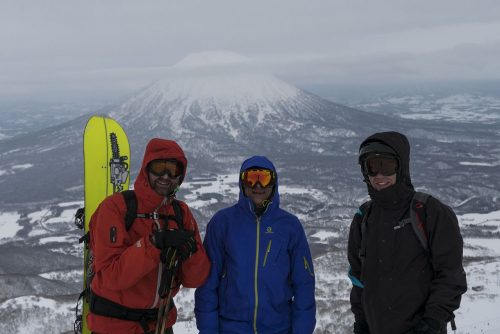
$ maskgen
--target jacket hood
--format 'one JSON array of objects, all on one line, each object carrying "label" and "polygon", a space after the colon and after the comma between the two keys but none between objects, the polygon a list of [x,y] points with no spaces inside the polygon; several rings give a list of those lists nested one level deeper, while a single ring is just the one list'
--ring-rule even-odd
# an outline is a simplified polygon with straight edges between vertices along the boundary
[{"label": "jacket hood", "polygon": [[360,150],[369,144],[375,142],[383,144],[390,147],[395,152],[400,164],[400,169],[397,176],[396,185],[380,192],[376,192],[371,185],[366,174],[365,177],[365,181],[367,184],[370,196],[375,200],[374,195],[376,193],[397,192],[397,197],[404,197],[405,193],[414,191],[414,189],[411,181],[410,170],[410,145],[406,136],[397,132],[392,131],[390,132],[384,132],[376,133],[370,136],[363,141],[360,146]]},{"label": "jacket hood", "polygon": [[182,166],[182,174],[178,184],[181,184],[186,174],[187,166],[187,160],[183,151],[179,145],[174,141],[165,139],[155,138],[150,140],[146,147],[143,160],[140,171],[134,184],[134,189],[138,192],[140,196],[145,196],[148,200],[148,202],[155,203],[159,203],[164,198],[159,195],[150,187],[147,166],[151,161],[159,159],[174,159],[180,162]]},{"label": "jacket hood", "polygon": [[269,211],[275,208],[279,207],[278,176],[276,169],[272,162],[268,158],[264,156],[254,156],[245,160],[240,168],[240,172],[238,176],[240,192],[239,193],[239,204],[246,208],[250,209],[253,215],[253,204],[250,199],[245,196],[243,190],[243,186],[241,178],[241,173],[246,170],[253,167],[268,169],[274,172],[276,177],[276,181],[271,198],[271,203],[266,211]]}]

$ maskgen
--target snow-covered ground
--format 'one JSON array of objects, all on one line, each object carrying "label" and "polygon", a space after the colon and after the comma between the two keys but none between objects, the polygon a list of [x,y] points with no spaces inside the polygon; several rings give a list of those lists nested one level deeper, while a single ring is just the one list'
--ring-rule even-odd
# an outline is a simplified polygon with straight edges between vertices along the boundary
[{"label": "snow-covered ground", "polygon": [[[472,334],[481,333],[496,334],[500,333],[500,267],[500,255],[497,251],[495,259],[477,262],[466,267],[467,276],[469,289],[463,297],[461,307],[456,313],[457,334]],[[497,238],[497,244],[500,243]]]},{"label": "snow-covered ground", "polygon": [[[468,291],[463,297],[461,307],[456,313],[457,333],[466,334],[486,333],[491,334],[500,332],[500,239],[496,238],[466,238],[464,241],[464,256],[468,258],[484,258],[466,265],[466,269],[468,284]],[[459,216],[459,221],[462,227],[467,225],[472,226],[483,227],[488,226],[490,231],[494,232],[500,230],[500,210],[486,214],[466,214]]]},{"label": "snow-covered ground", "polygon": [[[500,241],[498,237],[494,238],[466,237],[464,241],[464,252],[469,289],[463,297],[461,308],[456,312],[457,334],[499,333],[500,325]],[[37,333],[41,331],[60,331],[62,327],[70,331],[74,318],[75,300],[60,299],[30,295],[3,300],[0,304],[0,313],[3,319],[10,317],[15,322],[10,324],[0,324],[0,333]],[[316,296],[319,307],[317,317],[319,329],[324,333],[330,332],[337,333],[335,328],[344,328],[349,325],[351,317],[348,310],[348,293],[350,284],[341,267],[345,265],[345,259],[337,253],[329,252],[315,259],[317,285]],[[50,232],[54,226],[69,228],[72,224],[74,209],[83,203],[71,202],[39,209],[27,215],[33,230],[28,234],[37,245],[62,244],[75,243],[75,248],[67,248],[66,252],[79,253],[76,237],[63,234],[55,236]],[[210,205],[210,201],[195,202],[195,193],[226,193],[236,198],[235,186],[237,181],[237,175],[228,175],[209,180],[195,180],[186,184],[187,193],[186,197],[192,199],[199,208]],[[182,289],[176,298],[176,304],[179,309],[179,321],[175,326],[175,334],[197,333],[193,311],[194,289]],[[484,229],[493,233],[500,231],[500,210],[484,214],[469,213],[458,216],[460,224],[464,230],[472,228]],[[17,212],[0,212],[0,245],[16,239],[16,233],[22,229],[21,214]],[[74,282],[81,279],[79,270],[62,270],[38,274],[41,278],[63,282]],[[330,245],[332,240],[340,238],[338,233],[326,230],[317,230],[309,236],[311,242]],[[307,191],[309,195],[319,195],[318,191],[312,190]],[[285,192],[294,193],[294,188],[283,188]],[[45,325],[40,324],[40,317],[46,318]],[[332,327],[332,322],[337,323],[337,327]],[[63,252],[57,248],[56,252]]]},{"label": "snow-covered ground", "polygon": [[16,212],[0,212],[0,243],[2,243],[2,240],[10,241],[22,227],[18,224],[18,220],[21,216]]}]

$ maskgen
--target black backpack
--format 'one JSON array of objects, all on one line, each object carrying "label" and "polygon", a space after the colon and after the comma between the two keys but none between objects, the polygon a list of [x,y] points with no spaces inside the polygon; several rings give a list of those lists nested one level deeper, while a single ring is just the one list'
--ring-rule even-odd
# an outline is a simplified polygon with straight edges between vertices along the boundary
[{"label": "black backpack", "polygon": [[[430,195],[422,192],[415,192],[411,201],[410,216],[411,217],[400,220],[395,228],[395,229],[399,229],[409,224],[411,224],[413,230],[419,242],[425,251],[430,260],[432,257],[431,250],[428,243],[428,235],[426,229],[426,217],[427,219],[426,207],[427,201]],[[361,227],[361,243],[359,251],[359,256],[363,267],[364,260],[366,256],[367,240],[366,242],[367,224],[368,217],[371,209],[372,202],[371,200],[362,204],[356,213],[358,215],[362,216]],[[451,321],[452,330],[456,330],[456,326],[453,317]],[[362,284],[363,269],[361,269],[361,276],[360,281],[357,281],[356,285]],[[351,279],[355,279],[353,276]]]},{"label": "black backpack", "polygon": [[[80,294],[75,309],[76,317],[74,328],[74,333],[82,333],[82,316],[79,312],[79,304],[81,299],[85,297],[85,299],[90,305],[90,312],[103,316],[140,322],[146,333],[147,322],[156,318],[158,314],[158,309],[132,309],[113,302],[105,298],[98,296],[92,292],[90,286],[94,275],[93,266],[93,255],[90,249],[90,229],[84,236],[79,239],[79,243],[83,243],[88,250],[88,254],[85,260],[86,276],[86,282],[84,290]],[[175,221],[179,229],[184,229],[182,210],[180,206],[179,201],[174,198],[171,202],[175,215],[167,215],[155,213],[137,213],[137,198],[133,190],[126,190],[121,192],[124,198],[127,210],[126,211],[124,222],[127,232],[130,230],[136,218],[172,220]],[[79,208],[75,216],[75,224],[82,230],[84,226],[84,208]],[[171,309],[174,305],[172,299],[168,308]],[[111,230],[110,238],[115,237]]]}]

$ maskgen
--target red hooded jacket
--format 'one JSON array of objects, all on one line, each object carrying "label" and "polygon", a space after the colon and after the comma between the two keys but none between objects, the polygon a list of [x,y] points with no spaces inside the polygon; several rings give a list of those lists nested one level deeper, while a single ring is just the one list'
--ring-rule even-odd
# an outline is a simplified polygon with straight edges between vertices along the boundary
[{"label": "red hooded jacket", "polygon": [[[161,274],[160,251],[151,242],[149,238],[156,222],[152,219],[136,219],[128,233],[125,226],[126,205],[122,194],[114,194],[104,200],[93,215],[91,221],[90,237],[94,258],[94,268],[95,274],[91,286],[93,293],[127,307],[137,309],[157,308],[159,304],[158,287]],[[175,215],[171,203],[162,205],[164,197],[158,194],[150,187],[146,168],[149,162],[156,159],[176,159],[183,164],[183,173],[180,183],[185,178],[187,163],[184,153],[177,143],[173,141],[155,138],[148,143],[140,172],[134,184],[138,207],[137,213],[151,213],[156,211],[160,214]],[[179,202],[183,213],[184,228],[195,232],[195,238],[197,242],[197,251],[189,258],[181,263],[178,273],[177,282],[188,288],[195,288],[204,284],[210,269],[210,263],[201,241],[197,224],[189,208],[184,202]],[[145,333],[138,322],[100,316],[90,313],[87,318],[89,327],[94,333]],[[171,327],[176,322],[177,311],[174,306],[168,313],[167,327]],[[110,237],[110,229],[116,227],[116,238],[112,241]],[[175,222],[169,220],[169,228],[177,228]],[[156,323],[152,321],[149,325],[149,329],[154,329]],[[171,296],[175,296],[179,289],[178,284]]]}]

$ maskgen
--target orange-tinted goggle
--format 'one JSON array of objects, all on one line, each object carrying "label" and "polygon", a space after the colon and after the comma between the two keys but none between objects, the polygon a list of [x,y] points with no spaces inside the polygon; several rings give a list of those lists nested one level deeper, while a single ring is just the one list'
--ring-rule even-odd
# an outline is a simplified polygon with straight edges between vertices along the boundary
[{"label": "orange-tinted goggle", "polygon": [[268,169],[250,169],[241,173],[241,179],[245,185],[249,186],[253,188],[258,183],[263,187],[272,187],[275,183],[275,179],[274,172]]},{"label": "orange-tinted goggle", "polygon": [[177,178],[181,175],[182,169],[178,161],[174,160],[152,160],[148,165],[148,171],[154,175],[159,177],[163,176],[167,174],[169,178]]}]

